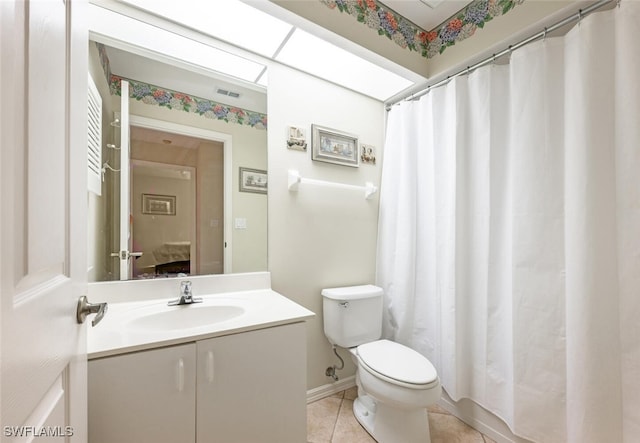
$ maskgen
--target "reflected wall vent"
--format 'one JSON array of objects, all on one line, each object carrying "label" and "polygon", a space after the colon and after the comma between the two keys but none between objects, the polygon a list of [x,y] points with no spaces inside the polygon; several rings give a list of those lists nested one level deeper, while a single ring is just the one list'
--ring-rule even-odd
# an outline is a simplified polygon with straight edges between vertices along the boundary
[{"label": "reflected wall vent", "polygon": [[238,98],[240,97],[240,93],[233,91],[226,90],[221,88],[217,88],[217,93],[223,95],[234,98]]}]

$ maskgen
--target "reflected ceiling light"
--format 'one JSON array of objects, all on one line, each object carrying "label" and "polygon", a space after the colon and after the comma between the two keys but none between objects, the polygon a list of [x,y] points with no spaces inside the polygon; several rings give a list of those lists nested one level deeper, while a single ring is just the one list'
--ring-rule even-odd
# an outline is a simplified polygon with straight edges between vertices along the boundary
[{"label": "reflected ceiling light", "polygon": [[124,0],[124,2],[179,23],[216,38],[268,57],[272,57],[291,29],[292,25],[237,0]]},{"label": "reflected ceiling light", "polygon": [[[123,42],[133,42],[128,50],[142,56],[152,57],[156,54],[161,54],[166,58],[174,60],[182,60],[193,66],[201,67],[241,79],[252,83],[264,68],[264,65],[258,63],[225,51],[176,34],[171,38],[166,38],[166,31],[160,28],[124,15],[91,4],[89,10],[90,27],[94,40],[110,45],[110,39],[116,39]],[[152,2],[137,0],[141,3],[148,3],[151,11],[151,5],[164,4],[164,2]],[[100,36],[107,36],[106,40]]]},{"label": "reflected ceiling light", "polygon": [[413,82],[334,45],[297,28],[275,59],[285,64],[377,99],[383,101],[411,86]]}]

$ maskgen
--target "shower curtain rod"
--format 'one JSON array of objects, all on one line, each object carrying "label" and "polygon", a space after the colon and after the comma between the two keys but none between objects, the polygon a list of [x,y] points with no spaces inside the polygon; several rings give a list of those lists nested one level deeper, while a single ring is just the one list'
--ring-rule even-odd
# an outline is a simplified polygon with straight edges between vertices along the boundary
[{"label": "shower curtain rod", "polygon": [[510,53],[515,50],[542,37],[546,37],[547,34],[575,21],[579,21],[587,15],[597,10],[610,3],[615,2],[619,5],[621,0],[601,0],[585,8],[580,10],[576,13],[566,18],[519,42],[513,45],[510,45],[505,49],[488,57],[481,61],[467,67],[431,85],[426,86],[424,89],[393,101],[385,105],[388,112],[393,106],[398,104],[403,101],[411,101],[419,98],[426,94],[432,89],[443,85],[447,83],[452,79],[461,75],[467,74],[476,69],[493,62],[498,58]]}]

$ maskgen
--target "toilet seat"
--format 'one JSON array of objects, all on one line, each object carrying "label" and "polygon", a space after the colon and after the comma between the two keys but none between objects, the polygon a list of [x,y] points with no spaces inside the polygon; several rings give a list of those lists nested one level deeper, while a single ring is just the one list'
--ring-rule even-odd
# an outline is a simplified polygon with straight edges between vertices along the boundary
[{"label": "toilet seat", "polygon": [[387,340],[380,340],[357,346],[357,352],[358,360],[364,369],[376,376],[391,383],[413,389],[429,389],[439,383],[436,370],[429,360],[414,350],[400,344]]}]

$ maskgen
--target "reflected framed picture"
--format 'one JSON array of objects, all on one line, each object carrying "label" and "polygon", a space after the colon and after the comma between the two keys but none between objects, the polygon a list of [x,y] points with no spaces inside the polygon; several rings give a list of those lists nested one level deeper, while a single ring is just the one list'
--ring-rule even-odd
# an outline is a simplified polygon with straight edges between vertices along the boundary
[{"label": "reflected framed picture", "polygon": [[146,194],[142,194],[142,214],[161,215],[176,215],[176,196],[166,195]]},{"label": "reflected framed picture", "polygon": [[312,125],[312,160],[316,161],[320,161],[352,167],[359,167],[359,159],[358,140],[357,136],[344,132],[316,125]]},{"label": "reflected framed picture", "polygon": [[239,169],[239,192],[249,192],[254,193],[267,194],[267,189],[268,183],[267,176],[267,172],[268,171],[241,167]]}]

